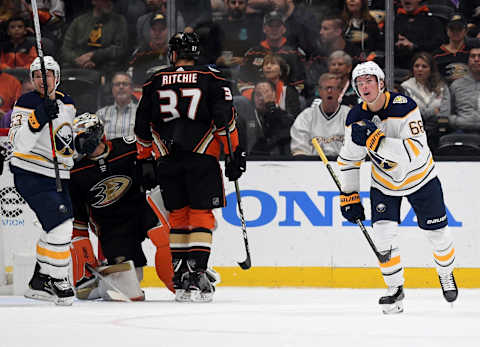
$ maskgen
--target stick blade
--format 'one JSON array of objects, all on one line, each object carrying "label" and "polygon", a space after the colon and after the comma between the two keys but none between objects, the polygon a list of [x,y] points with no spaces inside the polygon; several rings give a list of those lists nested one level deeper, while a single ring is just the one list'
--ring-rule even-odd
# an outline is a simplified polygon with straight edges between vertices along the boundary
[{"label": "stick blade", "polygon": [[237,262],[241,269],[242,268],[243,270],[247,270],[251,268],[251,260],[249,255],[248,255],[245,261],[241,262]]},{"label": "stick blade", "polygon": [[111,289],[107,290],[108,295],[113,299],[111,300],[126,302],[131,302],[131,300],[119,289],[114,285],[114,283],[107,278],[98,271],[88,263],[85,264],[86,269],[92,273],[97,278],[102,281],[110,287]]},{"label": "stick blade", "polygon": [[106,291],[109,296],[113,301],[126,302],[130,302],[131,300],[126,296],[123,293],[115,291],[115,290],[108,289]]}]

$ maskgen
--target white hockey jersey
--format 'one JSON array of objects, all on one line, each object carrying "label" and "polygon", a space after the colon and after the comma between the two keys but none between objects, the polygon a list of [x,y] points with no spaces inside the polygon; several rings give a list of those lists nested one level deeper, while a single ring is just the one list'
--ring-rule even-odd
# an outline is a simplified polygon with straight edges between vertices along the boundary
[{"label": "white hockey jersey", "polygon": [[[366,103],[359,104],[352,109],[347,117],[345,133],[345,142],[337,159],[341,172],[340,179],[343,192],[359,191],[360,185],[359,168],[368,153],[372,163],[371,174],[371,185],[387,195],[398,196],[408,195],[418,190],[437,175],[432,155],[427,143],[427,138],[423,126],[422,118],[416,103],[409,97],[396,93],[385,92],[386,96],[386,101],[383,109],[375,113],[368,110]],[[351,139],[351,125],[364,119],[372,120],[386,135],[375,152],[364,147],[356,145]]]},{"label": "white hockey jersey", "polygon": [[[13,109],[11,117],[11,128],[9,132],[9,139],[14,147],[11,161],[11,165],[21,168],[25,170],[54,178],[55,174],[49,128],[47,123],[42,130],[36,133],[32,132],[28,125],[28,117],[42,101],[42,98],[38,92],[34,91],[22,95],[18,100]],[[56,99],[59,109],[59,113],[58,117],[52,121],[53,129],[54,144],[59,166],[59,171],[61,179],[68,179],[70,176],[70,170],[73,166],[73,159],[74,149],[72,124],[76,111],[73,100],[68,96],[56,90]]]},{"label": "white hockey jersey", "polygon": [[324,152],[328,156],[337,156],[339,153],[344,141],[345,124],[350,108],[344,105],[340,105],[334,113],[329,116],[325,114],[321,107],[321,99],[315,99],[310,106],[301,112],[297,117],[290,130],[291,138],[291,151],[292,155],[317,155],[311,141],[316,136]]}]

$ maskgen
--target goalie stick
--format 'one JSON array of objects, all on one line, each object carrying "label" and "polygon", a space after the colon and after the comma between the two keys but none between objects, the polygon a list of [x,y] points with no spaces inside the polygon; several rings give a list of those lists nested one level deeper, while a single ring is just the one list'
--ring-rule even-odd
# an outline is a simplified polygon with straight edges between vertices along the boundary
[{"label": "goalie stick", "polygon": [[[364,225],[360,219],[356,219],[356,223],[360,228],[362,232],[367,240],[372,250],[380,263],[385,263],[390,260],[391,256],[392,249],[389,250],[383,253],[379,252],[373,242]],[[335,183],[340,193],[342,192],[341,186],[340,182],[323,151],[316,137],[312,138],[312,144],[322,160]]]},{"label": "goalie stick", "polygon": [[[234,182],[235,187],[237,204],[239,212],[244,243],[246,254],[246,259],[242,262],[237,262],[240,267],[244,270],[248,270],[251,266],[251,258],[249,248],[247,233],[246,226],[241,199],[240,191],[237,179]],[[232,147],[230,134],[228,124],[226,124],[225,128],[226,136],[229,152],[228,156],[232,159],[233,153],[233,147]]]},{"label": "goalie stick", "polygon": [[[44,58],[41,41],[40,21],[39,23],[38,9],[36,0],[31,0],[36,41],[38,55],[40,59],[41,71],[42,75],[42,79],[44,87],[44,98],[48,98],[48,85],[46,75],[46,70],[44,61],[43,56]],[[51,118],[49,121],[49,127],[50,141],[51,145],[54,168],[55,173],[56,187],[57,192],[62,192],[62,188],[59,171],[59,166],[55,148],[55,143],[53,133],[53,126]],[[59,207],[60,212],[64,212],[65,207],[62,203]]]},{"label": "goalie stick", "polygon": [[86,269],[92,273],[97,278],[102,281],[109,286],[112,290],[106,290],[107,294],[114,300],[116,301],[131,302],[131,300],[116,286],[115,286],[111,280],[104,276],[92,266],[88,263],[85,264]]}]

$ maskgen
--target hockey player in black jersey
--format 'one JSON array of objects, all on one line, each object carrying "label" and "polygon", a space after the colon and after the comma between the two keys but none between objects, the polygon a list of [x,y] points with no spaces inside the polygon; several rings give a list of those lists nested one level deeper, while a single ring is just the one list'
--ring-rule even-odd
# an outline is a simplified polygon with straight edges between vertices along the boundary
[{"label": "hockey player in black jersey", "polygon": [[[158,219],[146,200],[146,190],[156,185],[152,162],[137,161],[136,142],[134,137],[126,137],[105,141],[104,126],[95,114],[86,113],[74,118],[75,145],[76,151],[85,156],[76,162],[71,172],[71,193],[74,215],[72,243],[71,251],[72,255],[74,281],[77,297],[81,299],[93,299],[99,297],[109,299],[104,283],[96,281],[85,268],[86,262],[106,274],[115,273],[115,283],[130,300],[144,300],[144,295],[139,285],[143,275],[143,267],[147,264],[141,245],[148,235],[157,248],[157,253],[161,253],[161,257],[156,257],[157,274],[173,292],[173,271],[170,251],[168,245],[168,231],[158,226]],[[99,240],[99,258],[106,258],[106,267],[100,267],[89,239],[88,225],[95,232]]]},{"label": "hockey player in black jersey", "polygon": [[228,151],[226,136],[229,131],[234,152],[231,161],[226,162],[226,176],[231,180],[237,180],[245,170],[245,157],[238,145],[238,135],[235,123],[235,111],[232,104],[232,93],[229,83],[219,70],[211,66],[197,66],[196,61],[199,54],[199,41],[196,33],[177,33],[169,40],[169,55],[172,66],[161,70],[145,83],[141,100],[137,109],[135,129],[139,158],[147,158],[154,154],[157,165],[157,176],[166,208],[170,211],[169,222],[171,227],[170,242],[175,272],[174,281],[177,301],[200,301],[207,302],[212,300],[214,289],[206,277],[206,271],[211,249],[212,233],[215,226],[215,219],[211,209],[225,207],[225,200],[221,168],[218,161],[222,144],[224,151]]}]

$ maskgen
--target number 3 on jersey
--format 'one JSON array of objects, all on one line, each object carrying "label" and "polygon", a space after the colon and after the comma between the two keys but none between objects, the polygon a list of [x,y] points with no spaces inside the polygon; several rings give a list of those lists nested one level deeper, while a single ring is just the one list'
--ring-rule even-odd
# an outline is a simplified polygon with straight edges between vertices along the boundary
[{"label": "number 3 on jersey", "polygon": [[[161,99],[168,99],[168,103],[160,105],[160,112],[164,114],[169,113],[172,115],[163,119],[166,123],[167,122],[180,117],[180,114],[177,108],[178,104],[178,97],[176,91],[169,89],[171,90],[162,90],[158,91],[159,97]],[[190,98],[187,117],[191,119],[195,119],[198,107],[202,94],[201,90],[198,88],[180,88],[181,98]]]},{"label": "number 3 on jersey", "polygon": [[[168,99],[168,103],[160,105],[160,111],[162,114],[169,113],[171,116],[164,118],[163,121],[167,122],[180,117],[180,113],[178,110],[178,96],[175,91],[170,89],[170,90],[158,90],[159,99]],[[202,94],[201,90],[198,88],[180,88],[181,98],[190,98],[187,117],[191,119],[195,119],[197,112],[198,107]],[[225,94],[225,100],[233,100],[233,97],[230,88],[226,87],[223,87]]]}]

